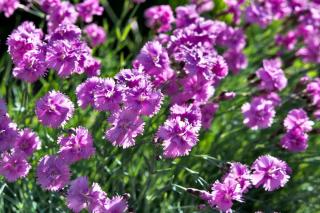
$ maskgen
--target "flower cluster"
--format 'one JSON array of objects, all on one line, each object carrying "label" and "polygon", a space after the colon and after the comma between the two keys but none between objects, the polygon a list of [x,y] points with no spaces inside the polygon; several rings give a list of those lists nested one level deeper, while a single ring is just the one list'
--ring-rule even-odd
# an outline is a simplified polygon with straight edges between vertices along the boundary
[{"label": "flower cluster", "polygon": [[7,41],[9,48],[8,50],[16,66],[13,71],[14,76],[28,82],[33,83],[45,74],[48,68],[55,69],[60,77],[67,77],[74,73],[80,74],[85,73],[90,76],[99,74],[100,70],[100,62],[91,56],[91,50],[84,41],[81,40],[81,30],[77,26],[70,24],[61,24],[51,34],[47,35],[44,42],[42,30],[35,28],[34,24],[30,22],[24,22],[10,35]]},{"label": "flower cluster", "polygon": [[93,183],[91,187],[89,187],[88,178],[86,177],[79,177],[72,181],[68,190],[67,195],[67,199],[68,207],[75,212],[79,212],[84,209],[88,209],[89,212],[111,212],[109,213],[117,212],[121,213],[126,211],[128,209],[127,200],[127,195],[121,196],[115,196],[109,199],[106,194],[97,183]]},{"label": "flower cluster", "polygon": [[261,95],[253,98],[250,103],[246,103],[241,107],[244,118],[243,123],[250,128],[254,130],[267,128],[271,126],[273,122],[273,119],[276,113],[274,108],[281,104],[281,100],[277,93],[285,88],[287,84],[287,79],[284,74],[284,72],[281,68],[281,63],[280,59],[272,59],[268,60],[263,60],[263,67],[257,70],[256,73],[259,91]]},{"label": "flower cluster", "polygon": [[212,207],[224,212],[230,212],[233,205],[233,201],[243,202],[243,195],[248,192],[251,186],[262,187],[267,191],[273,191],[285,185],[289,181],[291,171],[290,167],[283,161],[269,155],[264,155],[255,160],[250,169],[245,165],[237,162],[233,163],[230,163],[230,168],[228,173],[223,176],[222,181],[216,181],[211,188],[211,192],[189,188],[188,187],[187,191],[198,196],[203,200],[204,200]]},{"label": "flower cluster", "polygon": [[12,182],[16,181],[20,178],[26,177],[30,170],[31,166],[28,162],[28,158],[31,157],[36,150],[40,149],[41,143],[39,138],[36,133],[31,130],[27,128],[22,130],[19,130],[14,122],[12,122],[6,110],[6,106],[3,100],[1,100],[0,103],[1,108],[0,121],[0,175],[4,176],[7,181]]}]

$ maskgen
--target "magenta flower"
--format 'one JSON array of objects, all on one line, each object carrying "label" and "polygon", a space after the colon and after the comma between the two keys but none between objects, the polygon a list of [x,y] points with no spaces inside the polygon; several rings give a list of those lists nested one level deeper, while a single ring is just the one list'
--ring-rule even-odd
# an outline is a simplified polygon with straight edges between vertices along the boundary
[{"label": "magenta flower", "polygon": [[182,28],[187,26],[191,24],[196,22],[200,17],[198,11],[197,13],[197,9],[196,5],[188,5],[184,6],[180,6],[176,8],[176,22],[177,28]]},{"label": "magenta flower", "polygon": [[42,10],[47,13],[51,12],[51,10],[57,6],[57,5],[62,3],[61,2],[60,0],[40,0],[40,3],[39,1]]},{"label": "magenta flower", "polygon": [[170,109],[170,118],[175,119],[179,117],[182,121],[186,121],[191,124],[196,128],[201,128],[201,112],[199,107],[195,105],[191,104],[187,105],[180,105],[174,104]]},{"label": "magenta flower", "polygon": [[299,109],[294,109],[290,111],[284,121],[284,125],[285,127],[288,131],[296,128],[300,128],[303,132],[310,132],[312,129],[313,124],[314,126],[314,122],[310,120],[309,119],[306,112],[301,108]]},{"label": "magenta flower", "polygon": [[115,213],[123,213],[127,211],[128,207],[127,201],[125,197],[121,196],[115,196],[111,198],[113,199],[108,199],[105,206],[106,212]]},{"label": "magenta flower", "polygon": [[146,25],[150,28],[154,29],[155,30],[159,33],[166,32],[170,30],[171,30],[171,24],[175,21],[172,9],[171,8],[169,5],[157,5],[159,6],[154,6],[146,10],[144,15],[146,19]]},{"label": "magenta flower", "polygon": [[23,57],[28,51],[33,50],[39,50],[39,47],[43,46],[42,37],[43,39],[43,33],[41,29],[37,29],[33,23],[31,22],[25,21],[16,29],[10,34],[7,40],[8,50],[9,53],[11,57],[15,64],[19,64]]},{"label": "magenta flower", "polygon": [[247,165],[246,165],[236,162],[232,163],[231,164],[230,169],[228,173],[223,177],[223,182],[225,182],[229,180],[232,180],[238,182],[239,185],[242,193],[246,193],[249,189],[251,187],[250,176],[250,172]]},{"label": "magenta flower", "polygon": [[203,128],[208,129],[210,129],[212,124],[212,120],[213,120],[215,114],[219,107],[219,104],[217,103],[208,103],[206,104],[201,106],[201,120]]},{"label": "magenta flower", "polygon": [[297,127],[297,128],[290,129],[281,139],[280,144],[283,148],[291,152],[302,152],[306,150],[308,146],[308,136],[301,128]]},{"label": "magenta flower", "polygon": [[28,173],[31,167],[23,155],[21,155],[15,152],[13,153],[5,152],[1,154],[0,161],[0,175],[1,175],[5,177],[7,181],[12,182],[13,182],[20,178],[25,177]]},{"label": "magenta flower", "polygon": [[297,36],[295,31],[290,31],[285,35],[276,35],[275,40],[276,44],[281,45],[288,50],[293,50],[295,48],[297,41]]},{"label": "magenta flower", "polygon": [[100,60],[89,56],[89,57],[86,58],[84,66],[84,71],[85,73],[88,77],[99,76],[101,71],[101,62]]},{"label": "magenta flower", "polygon": [[195,4],[197,8],[197,10],[199,13],[208,12],[206,11],[211,11],[214,7],[214,1],[212,0],[189,0],[190,5],[191,4]]},{"label": "magenta flower", "polygon": [[19,5],[19,0],[3,0],[1,1],[0,2],[0,13],[3,12],[4,12],[4,13],[7,18],[11,16],[18,7]]},{"label": "magenta flower", "polygon": [[229,68],[233,73],[234,74],[238,74],[240,70],[247,68],[248,64],[247,58],[246,57],[242,52],[238,51],[234,51],[233,49],[230,49],[224,53],[223,56]]},{"label": "magenta flower", "polygon": [[18,137],[15,141],[15,143],[14,148],[17,153],[22,154],[26,157],[28,157],[32,155],[34,151],[39,150],[41,146],[41,142],[37,134],[31,131],[31,130],[27,128],[21,131],[20,132]]},{"label": "magenta flower", "polygon": [[66,163],[69,164],[75,163],[77,161],[90,158],[95,152],[95,149],[93,145],[93,140],[91,135],[87,129],[82,127],[79,127],[74,130],[74,133],[70,134],[67,136],[60,136],[58,140],[58,144],[60,145],[59,153],[58,153],[60,158]]},{"label": "magenta flower", "polygon": [[37,183],[41,185],[42,188],[48,190],[52,191],[56,191],[63,188],[69,181],[70,175],[70,170],[68,166],[62,159],[57,156],[51,156],[45,155],[39,162],[37,169]]},{"label": "magenta flower", "polygon": [[84,29],[84,31],[87,35],[89,39],[92,46],[93,47],[99,46],[99,45],[103,44],[106,40],[106,33],[103,27],[101,27],[96,24],[88,24]]},{"label": "magenta flower", "polygon": [[144,70],[148,75],[152,76],[153,82],[156,86],[158,86],[164,83],[170,79],[174,75],[174,71],[170,68],[170,60],[167,51],[162,46],[159,42],[155,41],[153,42],[148,42],[146,43],[137,57],[135,62],[135,66],[138,67],[139,65],[143,66]]},{"label": "magenta flower", "polygon": [[257,187],[263,186],[264,189],[268,191],[273,191],[279,188],[284,186],[288,181],[290,177],[289,174],[291,171],[290,167],[283,161],[269,155],[263,155],[265,156],[260,156],[253,164],[251,168],[253,171],[251,177],[251,181],[254,186]]},{"label": "magenta flower", "polygon": [[213,184],[211,190],[212,188],[211,196],[212,196],[211,200],[208,201],[211,206],[213,206],[217,207],[220,211],[224,211],[225,212],[231,209],[233,204],[233,201],[237,201],[242,202],[242,194],[240,186],[237,181],[231,180],[233,179],[229,179],[221,183],[217,181]]},{"label": "magenta flower", "polygon": [[281,68],[281,61],[277,59],[272,59],[274,60],[263,60],[263,68],[258,69],[256,73],[258,77],[261,81],[259,87],[261,90],[272,91],[280,91],[284,89],[286,87],[287,83],[287,79],[284,74],[283,70]]},{"label": "magenta flower", "polygon": [[163,126],[159,127],[156,137],[156,142],[162,144],[164,150],[163,155],[166,158],[174,158],[182,156],[188,155],[192,148],[192,147],[196,145],[198,141],[198,134],[199,128],[196,128],[186,121],[183,120],[179,117],[176,118],[168,119]]},{"label": "magenta flower", "polygon": [[139,135],[143,133],[144,127],[144,123],[142,119],[141,119],[135,111],[129,110],[124,110],[113,114],[109,119],[110,123],[112,124],[111,128],[108,129],[105,134],[105,138],[114,146],[122,147],[123,148],[127,148],[135,145],[135,138]]},{"label": "magenta flower", "polygon": [[13,76],[19,79],[23,80],[27,82],[32,83],[36,81],[40,78],[45,75],[47,71],[47,67],[45,59],[45,51],[41,46],[40,49],[36,49],[26,52],[20,62],[16,66],[13,70]]},{"label": "magenta flower", "polygon": [[246,103],[241,107],[244,118],[243,122],[245,125],[253,130],[262,129],[270,127],[272,125],[274,116],[275,116],[275,111],[274,106],[272,101],[259,97],[254,97],[251,102],[252,103]]},{"label": "magenta flower", "polygon": [[68,189],[67,200],[67,204],[68,208],[72,210],[77,213],[81,211],[83,209],[87,208],[88,203],[89,199],[89,191],[88,178],[86,177],[78,177],[77,179],[73,180],[70,184],[70,188]]},{"label": "magenta flower", "polygon": [[312,105],[319,106],[320,106],[320,79],[316,78],[315,80],[307,84],[306,91],[307,95],[308,95],[312,102]]},{"label": "magenta flower", "polygon": [[76,5],[76,9],[78,12],[80,17],[84,22],[88,23],[92,22],[93,18],[94,15],[101,16],[104,10],[102,6],[99,5],[99,0],[83,0],[85,1]]},{"label": "magenta flower", "polygon": [[52,128],[57,128],[66,124],[67,121],[72,117],[74,110],[74,106],[73,104],[68,97],[61,93],[56,91],[50,91],[43,97],[37,101],[36,106],[36,114],[38,118],[38,119],[43,125],[48,126]]},{"label": "magenta flower", "polygon": [[50,33],[56,31],[54,30],[60,26],[58,25],[65,24],[73,24],[77,21],[78,15],[77,10],[76,12],[75,8],[70,2],[66,1],[63,1],[55,5],[50,5],[52,6],[49,11],[49,13],[47,17],[48,25],[48,29]]},{"label": "magenta flower", "polygon": [[94,89],[93,93],[94,99],[94,106],[97,110],[104,111],[116,111],[120,109],[120,105],[122,102],[123,98],[123,94],[120,90],[116,85],[114,80],[110,78],[101,79],[103,78],[101,78]]},{"label": "magenta flower", "polygon": [[19,136],[17,128],[17,125],[11,121],[9,117],[6,115],[1,115],[0,118],[0,153],[1,153],[10,149],[13,148],[15,140]]},{"label": "magenta flower", "polygon": [[97,77],[91,77],[81,84],[77,86],[76,91],[76,93],[78,101],[77,101],[79,106],[83,109],[84,109],[89,105],[94,105],[94,93],[95,89],[99,84],[101,81],[101,79]]},{"label": "magenta flower", "polygon": [[107,212],[105,208],[105,207],[107,200],[108,199],[106,194],[97,183],[93,183],[91,189],[90,187],[89,194],[90,202],[88,202],[88,211],[91,212]]},{"label": "magenta flower", "polygon": [[259,97],[261,97],[267,100],[270,100],[272,102],[273,106],[277,107],[281,105],[281,99],[279,95],[275,92],[269,92],[271,93],[264,94]]},{"label": "magenta flower", "polygon": [[[60,25],[55,31],[53,35],[49,40],[48,44],[47,49],[46,59],[48,67],[53,69],[57,72],[59,76],[63,77],[67,77],[73,73],[77,73],[79,74],[84,72],[85,66],[84,68],[86,58],[90,55],[91,51],[85,42],[81,41],[79,36],[72,39],[73,35],[78,35],[78,30],[72,30],[78,27],[65,27],[64,25]],[[60,37],[62,38],[59,38],[59,34],[65,35]]]}]

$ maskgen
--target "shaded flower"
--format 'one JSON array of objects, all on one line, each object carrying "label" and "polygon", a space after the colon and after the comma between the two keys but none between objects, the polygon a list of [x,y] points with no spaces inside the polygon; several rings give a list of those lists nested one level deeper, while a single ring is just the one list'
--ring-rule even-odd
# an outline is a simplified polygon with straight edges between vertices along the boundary
[{"label": "shaded flower", "polygon": [[102,6],[99,5],[99,0],[84,0],[83,2],[76,5],[76,9],[78,12],[80,17],[83,21],[87,23],[92,22],[93,18],[94,15],[101,16],[104,10]]},{"label": "shaded flower", "polygon": [[284,186],[288,181],[290,177],[289,174],[291,171],[290,167],[283,161],[269,155],[263,155],[265,156],[260,156],[253,164],[251,168],[253,171],[251,177],[251,181],[254,186],[257,187],[263,186],[264,189],[268,191],[273,191],[279,188]]},{"label": "shaded flower", "polygon": [[10,149],[13,148],[14,144],[15,141],[19,134],[18,135],[17,125],[11,121],[9,117],[7,115],[4,115],[0,116],[0,153],[1,153]]},{"label": "shaded flower", "polygon": [[298,128],[295,128],[291,129],[281,138],[280,145],[285,149],[291,152],[302,152],[306,150],[308,146],[308,136],[302,129]]},{"label": "shaded flower", "polygon": [[108,199],[105,206],[106,210],[106,212],[115,213],[122,213],[127,211],[128,207],[127,201],[125,197],[121,196],[115,196],[111,198],[113,199]]},{"label": "shaded flower", "polygon": [[28,157],[32,155],[34,151],[39,150],[41,146],[41,142],[37,134],[31,131],[31,130],[27,128],[21,131],[20,132],[18,137],[15,141],[14,149],[20,154],[22,154],[26,157]]},{"label": "shaded flower", "polygon": [[197,9],[196,5],[187,5],[185,6],[180,6],[176,8],[176,22],[177,28],[180,28],[185,27],[193,23],[195,23],[196,20],[200,18],[198,11],[197,13]]},{"label": "shaded flower", "polygon": [[15,152],[13,153],[5,152],[1,154],[0,161],[0,175],[1,175],[5,177],[7,181],[12,182],[13,182],[20,178],[25,177],[28,173],[31,167],[23,155],[21,155]]},{"label": "shaded flower", "polygon": [[203,128],[208,129],[210,129],[212,124],[212,120],[213,120],[215,114],[219,107],[219,104],[217,103],[207,103],[201,106],[201,120]]},{"label": "shaded flower", "polygon": [[58,152],[59,156],[65,163],[70,164],[83,159],[87,159],[92,156],[95,152],[95,149],[93,145],[93,140],[91,135],[87,129],[83,127],[79,127],[74,130],[74,133],[70,134],[67,136],[60,136],[58,140],[58,144],[60,145],[59,154]]},{"label": "shaded flower", "polygon": [[105,138],[114,146],[122,147],[123,148],[127,148],[135,145],[135,138],[139,135],[143,133],[144,127],[144,123],[143,121],[138,115],[135,111],[129,110],[124,110],[113,114],[109,119],[109,120],[112,125],[112,127],[107,130],[105,134]]},{"label": "shaded flower", "polygon": [[70,184],[70,188],[68,189],[67,198],[67,204],[70,209],[77,213],[81,211],[83,209],[87,208],[89,197],[88,198],[89,192],[88,178],[86,177],[78,177],[77,179],[73,180]]},{"label": "shaded flower", "polygon": [[98,46],[102,44],[106,41],[106,34],[104,28],[99,26],[98,25],[93,23],[93,24],[88,25],[84,28],[84,32],[86,33],[89,38],[91,45],[94,47]]},{"label": "shaded flower", "polygon": [[70,170],[68,166],[62,159],[57,156],[51,156],[45,155],[39,162],[37,169],[37,183],[40,184],[43,189],[51,190],[52,191],[56,191],[63,188],[68,182],[70,177]]},{"label": "shaded flower", "polygon": [[48,126],[53,128],[57,128],[64,125],[72,116],[74,111],[74,106],[73,104],[68,97],[61,93],[56,91],[50,91],[43,97],[37,101],[36,106],[36,114],[38,118],[38,119],[43,125]]},{"label": "shaded flower", "polygon": [[146,25],[150,28],[155,29],[158,33],[165,32],[171,30],[171,24],[175,21],[171,7],[168,5],[157,5],[159,6],[154,6],[146,10],[144,15],[146,19]]},{"label": "shaded flower", "polygon": [[196,128],[189,123],[185,120],[183,120],[179,117],[173,118],[167,120],[163,126],[159,127],[156,137],[156,142],[162,144],[164,151],[163,156],[167,158],[174,158],[182,156],[188,155],[192,148],[192,147],[196,145],[198,141],[198,132],[199,128]]}]

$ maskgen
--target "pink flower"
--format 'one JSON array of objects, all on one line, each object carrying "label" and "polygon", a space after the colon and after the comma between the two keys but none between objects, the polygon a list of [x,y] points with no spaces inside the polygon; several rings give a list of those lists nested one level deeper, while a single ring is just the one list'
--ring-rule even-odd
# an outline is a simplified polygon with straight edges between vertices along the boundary
[{"label": "pink flower", "polygon": [[284,186],[288,181],[290,177],[289,174],[291,171],[290,167],[283,161],[269,155],[263,155],[265,156],[260,156],[253,164],[251,168],[253,171],[251,177],[251,181],[254,186],[257,187],[263,186],[264,189],[268,191],[273,191],[279,188]]},{"label": "pink flower", "polygon": [[87,159],[92,156],[95,152],[95,148],[93,146],[93,140],[91,135],[88,130],[82,127],[79,127],[74,130],[74,133],[70,134],[67,136],[60,136],[58,140],[58,144],[60,145],[59,156],[65,163],[70,164],[83,159]]},{"label": "pink flower", "polygon": [[174,118],[169,118],[163,126],[159,127],[156,137],[156,142],[162,144],[164,151],[163,156],[167,158],[174,158],[182,156],[188,155],[192,148],[192,147],[196,145],[198,141],[198,134],[199,128],[196,128],[187,121],[183,120],[179,117]]},{"label": "pink flower", "polygon": [[21,154],[22,154],[26,157],[28,157],[32,155],[34,151],[39,150],[41,146],[41,142],[37,134],[31,131],[31,130],[27,128],[19,132],[19,137],[16,139],[14,147],[15,151],[17,151]]},{"label": "pink flower", "polygon": [[68,97],[61,93],[56,91],[50,91],[43,97],[37,101],[36,106],[36,114],[38,118],[38,119],[43,125],[48,126],[53,128],[57,128],[64,125],[72,116],[74,111],[74,106],[73,104]]},{"label": "pink flower", "polygon": [[17,128],[17,125],[11,121],[9,117],[6,115],[1,115],[0,118],[0,153],[8,150],[12,148],[13,148],[15,140],[19,136]]},{"label": "pink flower", "polygon": [[300,128],[302,131],[307,132],[311,131],[314,124],[314,122],[310,120],[309,119],[306,112],[301,108],[299,109],[294,109],[290,111],[284,121],[284,125],[288,131],[293,129],[296,128]]},{"label": "pink flower", "polygon": [[219,104],[217,103],[208,103],[201,106],[201,108],[202,120],[201,120],[203,128],[208,129],[210,129],[212,124],[212,120],[213,120],[215,114],[219,107]]},{"label": "pink flower", "polygon": [[111,198],[113,199],[108,199],[105,206],[106,212],[115,213],[122,213],[127,211],[128,207],[127,201],[125,197],[121,196],[115,196]]},{"label": "pink flower", "polygon": [[300,128],[294,128],[292,129],[291,129],[281,138],[280,145],[285,149],[291,152],[302,152],[306,150],[308,146],[308,135]]},{"label": "pink flower", "polygon": [[150,28],[155,29],[158,33],[165,32],[171,30],[171,25],[174,21],[173,11],[169,5],[157,5],[159,6],[154,6],[146,10],[144,15],[146,19],[146,25]]},{"label": "pink flower", "polygon": [[0,12],[4,12],[4,13],[7,18],[11,16],[18,7],[19,5],[19,0],[1,0],[0,3]]},{"label": "pink flower", "polygon": [[94,15],[101,16],[104,10],[102,6],[99,5],[99,0],[83,0],[85,1],[76,5],[76,10],[78,11],[79,15],[83,21],[87,23],[92,22],[93,18]]},{"label": "pink flower", "polygon": [[250,172],[247,165],[246,165],[236,162],[232,163],[231,164],[230,169],[228,173],[223,177],[223,182],[225,182],[228,180],[233,180],[239,183],[240,188],[242,193],[246,193],[251,186],[250,177]]},{"label": "pink flower", "polygon": [[43,189],[51,190],[52,191],[56,191],[63,188],[69,181],[70,175],[70,170],[68,166],[62,159],[57,156],[51,156],[45,155],[39,162],[37,169],[37,183],[40,184]]},{"label": "pink flower", "polygon": [[81,211],[83,209],[87,208],[89,197],[89,191],[88,178],[86,177],[79,177],[71,182],[70,185],[71,185],[69,189],[68,188],[67,199],[67,204],[70,209],[77,213]]},{"label": "pink flower", "polygon": [[106,33],[103,27],[98,26],[97,24],[89,24],[91,25],[87,25],[84,29],[84,31],[87,35],[88,36],[92,46],[94,47],[98,46],[102,44],[106,41]]},{"label": "pink flower", "polygon": [[113,114],[109,119],[111,124],[112,124],[111,128],[108,129],[105,134],[105,138],[114,146],[122,147],[123,148],[127,148],[135,145],[135,138],[139,135],[143,133],[144,127],[144,123],[143,121],[138,115],[135,111],[129,110],[124,110]]},{"label": "pink flower", "polygon": [[18,153],[14,152],[14,153],[5,152],[1,154],[0,161],[0,175],[3,175],[6,179],[7,181],[12,182],[13,182],[20,178],[25,177],[28,173],[31,167],[23,155],[21,155]]}]

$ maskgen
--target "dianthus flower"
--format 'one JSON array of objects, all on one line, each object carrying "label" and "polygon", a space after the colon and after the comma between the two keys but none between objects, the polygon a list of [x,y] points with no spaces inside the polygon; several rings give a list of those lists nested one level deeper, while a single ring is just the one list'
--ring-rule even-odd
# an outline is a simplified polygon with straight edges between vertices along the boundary
[{"label": "dianthus flower", "polygon": [[251,181],[254,186],[257,187],[263,186],[264,189],[268,191],[273,191],[279,188],[284,186],[288,181],[290,177],[289,174],[291,171],[290,167],[283,161],[269,155],[263,155],[265,156],[260,156],[253,164],[251,168],[253,171],[251,177]]},{"label": "dianthus flower", "polygon": [[129,110],[124,110],[113,114],[109,119],[112,126],[107,130],[105,134],[105,138],[114,146],[122,147],[123,148],[127,148],[135,145],[135,138],[139,135],[143,133],[144,127],[144,123],[143,121],[138,115],[135,111]]},{"label": "dianthus flower", "polygon": [[238,182],[239,185],[242,193],[246,193],[251,186],[250,177],[250,172],[247,166],[248,165],[246,165],[236,162],[232,163],[231,164],[230,169],[228,173],[223,177],[223,182],[225,182],[228,180],[232,180]]},{"label": "dianthus flower", "polygon": [[83,109],[85,109],[88,105],[92,105],[93,107],[94,101],[94,93],[95,89],[99,84],[101,81],[101,79],[97,77],[91,77],[84,82],[77,86],[76,91],[76,93],[78,101],[77,101],[79,106]]},{"label": "dianthus flower", "polygon": [[97,110],[104,111],[116,111],[120,109],[120,105],[122,102],[123,98],[123,94],[116,85],[114,80],[110,78],[103,78],[105,79],[100,78],[93,92],[94,100],[94,106]]},{"label": "dianthus flower", "polygon": [[88,77],[99,76],[101,71],[101,61],[98,59],[94,58],[90,56],[86,58],[84,65],[84,71],[85,73]]},{"label": "dianthus flower", "polygon": [[308,117],[306,112],[301,108],[299,109],[294,109],[290,111],[284,121],[284,125],[285,127],[288,131],[295,128],[299,128],[304,132],[310,132],[314,123],[313,121],[309,120],[309,117]]},{"label": "dianthus flower", "polygon": [[76,9],[78,12],[80,17],[83,21],[87,23],[92,22],[93,18],[94,15],[101,16],[104,10],[102,6],[99,5],[99,0],[84,0],[83,2],[76,5]]},{"label": "dianthus flower", "polygon": [[57,156],[51,156],[45,155],[40,161],[37,168],[37,183],[40,184],[43,189],[51,190],[52,191],[56,191],[61,189],[68,183],[70,176],[70,170],[68,166],[62,159]]},{"label": "dianthus flower", "polygon": [[58,140],[58,144],[60,145],[59,155],[60,159],[61,157],[65,163],[70,164],[83,159],[87,159],[92,156],[95,152],[95,149],[93,145],[93,140],[91,135],[87,129],[82,127],[79,127],[74,130],[74,133],[70,134],[66,136],[60,136]]},{"label": "dianthus flower", "polygon": [[257,69],[256,73],[261,82],[260,83],[259,87],[261,90],[272,91],[280,91],[284,89],[286,87],[287,83],[287,79],[284,74],[283,70],[281,68],[281,61],[277,59],[274,59],[270,60],[263,60],[263,68]]},{"label": "dianthus flower", "polygon": [[106,212],[115,213],[122,213],[127,211],[128,207],[127,201],[125,197],[121,196],[115,196],[110,199],[107,199],[105,206]]},{"label": "dianthus flower", "polygon": [[50,91],[43,97],[37,101],[36,106],[36,114],[38,118],[38,119],[43,125],[48,126],[53,128],[57,128],[64,125],[72,116],[74,111],[74,106],[73,104],[68,97],[61,93],[56,91]]},{"label": "dianthus flower", "polygon": [[201,120],[203,128],[207,129],[211,128],[212,122],[213,119],[215,114],[219,107],[219,104],[217,103],[207,103],[201,106]]},{"label": "dianthus flower", "polygon": [[244,119],[243,123],[248,127],[254,130],[266,128],[270,127],[273,121],[273,119],[275,115],[275,111],[274,106],[272,101],[259,97],[254,97],[251,102],[252,103],[246,103],[241,107],[242,111],[244,118]]},{"label": "dianthus flower", "polygon": [[55,7],[59,4],[61,4],[61,1],[59,0],[40,0],[40,3],[39,1],[42,10],[47,13],[48,13],[52,10],[51,9]]},{"label": "dianthus flower", "polygon": [[211,11],[214,7],[214,1],[210,0],[189,0],[190,5],[191,4],[195,4],[197,8],[197,10],[199,13],[208,12],[206,11]]},{"label": "dianthus flower", "polygon": [[78,14],[75,9],[75,8],[70,2],[64,1],[62,2],[57,4],[50,9],[47,17],[48,25],[48,29],[50,33],[55,31],[55,29],[59,27],[60,24],[73,24],[77,21],[78,15]]},{"label": "dianthus flower", "polygon": [[55,31],[49,39],[47,49],[46,59],[48,67],[53,69],[57,71],[58,75],[62,77],[66,77],[74,73],[78,73],[79,74],[84,72],[85,66],[84,68],[86,58],[90,55],[91,51],[85,42],[81,41],[78,35],[79,31],[77,27],[65,27],[65,25],[60,25]]},{"label": "dianthus flower", "polygon": [[242,194],[240,186],[237,181],[230,179],[229,179],[221,183],[217,180],[212,186],[211,199],[208,201],[211,206],[216,207],[221,211],[225,212],[231,209],[233,204],[233,201],[237,201],[242,202]]},{"label": "dianthus flower", "polygon": [[103,27],[101,27],[96,24],[89,24],[91,25],[87,25],[84,29],[85,34],[86,33],[89,38],[90,42],[93,48],[94,47],[98,46],[102,44],[106,41],[106,33]]},{"label": "dianthus flower", "polygon": [[319,80],[318,78],[313,81],[307,84],[306,91],[307,94],[311,100],[313,105],[318,106],[320,106],[320,78]]},{"label": "dianthus flower", "polygon": [[68,189],[67,198],[67,204],[68,208],[72,210],[77,213],[81,211],[83,209],[87,208],[88,203],[89,199],[88,194],[89,196],[89,189],[88,178],[86,177],[78,177],[77,179],[73,180],[70,184],[70,188]]},{"label": "dianthus flower", "polygon": [[233,49],[228,49],[223,55],[224,58],[229,68],[233,73],[234,74],[238,74],[240,70],[247,68],[248,64],[247,58],[246,57],[242,52],[238,51],[234,51]]},{"label": "dianthus flower", "polygon": [[18,7],[19,5],[19,0],[0,0],[0,13],[3,12],[4,12],[4,13],[7,18],[11,16]]},{"label": "dianthus flower", "polygon": [[139,65],[143,66],[145,72],[152,77],[153,81],[156,87],[157,86],[162,84],[169,80],[174,75],[174,71],[170,68],[170,60],[167,52],[162,46],[159,42],[155,41],[153,42],[148,42],[146,43],[137,57],[135,62],[135,66],[139,66]]},{"label": "dianthus flower", "polygon": [[39,47],[38,49],[31,50],[25,53],[21,60],[15,67],[13,70],[13,76],[19,79],[23,80],[27,82],[32,83],[36,81],[41,77],[44,76],[47,71],[47,65],[45,59],[45,51],[43,47]]},{"label": "dianthus flower", "polygon": [[14,142],[18,136],[19,134],[18,135],[17,125],[11,121],[9,117],[6,115],[1,115],[0,118],[0,153],[8,150],[12,148],[13,148]]},{"label": "dianthus flower", "polygon": [[90,186],[89,194],[90,202],[88,202],[88,211],[91,212],[108,212],[105,210],[105,206],[107,199],[108,199],[106,194],[97,183],[93,183],[92,186],[91,188]]},{"label": "dianthus flower", "polygon": [[30,129],[27,128],[21,131],[20,131],[19,135],[15,141],[15,143],[14,148],[16,152],[18,152],[26,157],[28,157],[32,155],[34,151],[39,150],[41,145],[41,142],[37,134],[30,130]]},{"label": "dianthus flower", "polygon": [[192,147],[196,145],[198,141],[198,132],[199,128],[197,128],[192,125],[187,121],[183,120],[179,117],[173,118],[167,120],[163,126],[159,127],[156,137],[156,142],[162,144],[164,151],[163,156],[167,158],[174,158],[182,156],[188,155],[192,148]]},{"label": "dianthus flower", "polygon": [[151,28],[155,29],[158,33],[165,32],[171,30],[171,24],[175,21],[172,9],[171,8],[169,5],[160,5],[158,6],[154,6],[146,10],[144,15],[146,19],[146,25],[150,28]]},{"label": "dianthus flower", "polygon": [[1,154],[0,161],[0,175],[4,176],[8,182],[13,182],[20,178],[25,177],[28,173],[31,167],[23,155],[21,155],[18,153],[14,152],[14,153],[5,152]]},{"label": "dianthus flower", "polygon": [[191,24],[196,22],[196,20],[200,18],[199,14],[197,11],[196,5],[188,5],[184,6],[180,6],[176,8],[176,22],[177,28],[182,28],[187,26]]},{"label": "dianthus flower", "polygon": [[186,105],[180,105],[174,104],[170,109],[170,118],[171,118],[175,119],[179,117],[181,120],[186,121],[191,124],[195,127],[200,129],[201,125],[201,114],[200,107],[192,104]]},{"label": "dianthus flower", "polygon": [[42,41],[43,35],[43,33],[41,29],[37,29],[33,23],[28,21],[25,21],[12,32],[7,39],[8,51],[11,57],[15,64],[19,64],[25,54],[26,53],[31,50],[35,50],[39,48],[38,47],[43,45]]},{"label": "dianthus flower", "polygon": [[285,149],[291,152],[302,152],[306,150],[308,146],[308,136],[302,129],[298,128],[295,128],[291,129],[281,138],[280,145]]},{"label": "dianthus flower", "polygon": [[297,36],[295,31],[290,31],[285,35],[276,35],[275,40],[276,44],[277,44],[282,46],[288,50],[293,50],[295,48],[297,41]]}]

